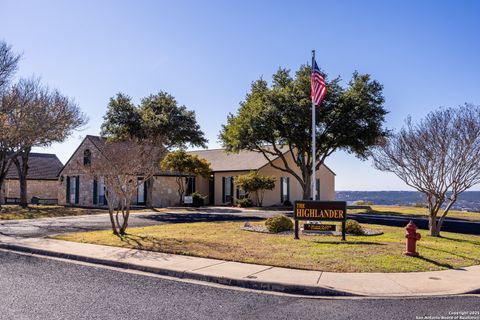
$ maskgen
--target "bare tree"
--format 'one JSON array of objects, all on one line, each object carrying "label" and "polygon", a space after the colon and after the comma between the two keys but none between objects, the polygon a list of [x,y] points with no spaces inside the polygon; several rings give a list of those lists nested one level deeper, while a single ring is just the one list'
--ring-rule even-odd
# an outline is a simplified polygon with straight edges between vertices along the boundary
[{"label": "bare tree", "polygon": [[18,67],[18,63],[20,59],[20,55],[14,53],[9,45],[3,41],[0,41],[0,94],[9,84]]},{"label": "bare tree", "polygon": [[14,138],[17,135],[15,135],[10,121],[13,115],[14,105],[11,99],[5,95],[8,90],[11,80],[17,69],[20,56],[12,51],[11,47],[4,42],[0,40],[0,189],[3,184],[7,173],[11,165],[11,161],[15,154],[17,144]]},{"label": "bare tree", "polygon": [[7,95],[10,105],[13,110],[10,121],[15,133],[13,136],[16,144],[16,151],[13,155],[12,160],[17,169],[20,185],[20,205],[25,208],[28,204],[27,195],[27,186],[28,160],[32,147],[45,147],[50,145],[55,142],[62,142],[72,134],[74,130],[81,128],[87,121],[86,117],[72,100],[62,94],[57,90],[50,90],[48,87],[41,85],[39,78],[31,78],[29,79],[22,79],[15,85],[11,89]]},{"label": "bare tree", "polygon": [[448,213],[460,194],[480,182],[480,106],[467,104],[457,108],[443,108],[428,114],[426,118],[417,123],[413,123],[410,117],[406,120],[406,125],[399,132],[386,139],[382,145],[373,151],[374,166],[381,171],[392,172],[407,184],[425,195],[428,204],[429,214],[429,228],[431,236],[439,236],[442,225]]},{"label": "bare tree", "polygon": [[95,161],[91,163],[89,172],[94,178],[103,180],[105,190],[105,196],[108,206],[112,230],[115,235],[125,235],[129,219],[131,204],[136,194],[138,187],[145,182],[149,181],[159,170],[159,166],[160,162],[166,153],[166,149],[157,146],[146,140],[140,141],[136,139],[131,138],[121,141],[107,141],[99,147],[103,158],[101,161]]}]

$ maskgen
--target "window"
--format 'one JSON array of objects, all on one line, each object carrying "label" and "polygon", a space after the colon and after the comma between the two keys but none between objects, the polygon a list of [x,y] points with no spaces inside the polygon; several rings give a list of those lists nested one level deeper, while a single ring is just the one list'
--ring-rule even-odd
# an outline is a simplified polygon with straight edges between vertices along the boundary
[{"label": "window", "polygon": [[98,182],[98,204],[101,205],[105,205],[107,204],[105,194],[105,188],[103,180],[100,179]]},{"label": "window", "polygon": [[196,191],[195,184],[196,186],[196,177],[188,177],[187,180],[187,185],[186,194],[187,196],[190,195]]},{"label": "window", "polygon": [[71,177],[67,177],[67,199],[67,203],[74,204],[78,204],[79,202],[79,176],[75,176]]},{"label": "window", "polygon": [[84,152],[83,164],[86,166],[90,166],[91,162],[91,151],[88,149],[87,148]]},{"label": "window", "polygon": [[137,197],[137,204],[140,205],[145,205],[146,201],[146,193],[145,182],[143,178],[138,178]]},{"label": "window", "polygon": [[223,190],[223,203],[232,203],[233,198],[232,197],[233,181],[233,177],[229,176],[230,177],[224,177],[222,178]]},{"label": "window", "polygon": [[238,188],[237,189],[237,199],[242,199],[246,198],[246,194],[245,190]]},{"label": "window", "polygon": [[281,177],[280,180],[280,189],[281,201],[282,205],[285,201],[290,201],[289,196],[290,195],[289,188],[289,177]]}]

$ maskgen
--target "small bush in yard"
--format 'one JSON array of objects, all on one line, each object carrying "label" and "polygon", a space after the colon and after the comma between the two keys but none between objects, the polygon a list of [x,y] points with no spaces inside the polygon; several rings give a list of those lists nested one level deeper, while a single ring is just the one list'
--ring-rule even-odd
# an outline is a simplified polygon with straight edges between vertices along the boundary
[{"label": "small bush in yard", "polygon": [[291,219],[286,216],[282,215],[277,215],[279,216],[272,217],[266,220],[265,224],[267,228],[270,232],[276,233],[284,231],[292,230],[293,228],[293,223]]},{"label": "small bush in yard", "polygon": [[253,205],[253,201],[249,198],[243,198],[245,199],[241,199],[237,200],[237,205],[243,208],[248,207],[252,207]]},{"label": "small bush in yard", "polygon": [[345,232],[348,234],[358,235],[362,235],[365,233],[361,225],[355,220],[348,219],[346,222],[346,228]]},{"label": "small bush in yard", "polygon": [[192,206],[195,207],[199,207],[204,205],[204,201],[206,197],[201,194],[197,192],[195,192],[191,194],[192,198]]}]

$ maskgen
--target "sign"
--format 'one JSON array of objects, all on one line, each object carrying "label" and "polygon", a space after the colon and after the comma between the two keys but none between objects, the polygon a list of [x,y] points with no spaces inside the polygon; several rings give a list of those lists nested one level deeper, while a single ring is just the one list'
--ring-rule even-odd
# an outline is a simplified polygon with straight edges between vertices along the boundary
[{"label": "sign", "polygon": [[300,201],[295,201],[294,209],[295,229],[295,239],[299,239],[298,235],[299,231],[298,220],[318,221],[338,221],[342,222],[342,240],[345,240],[345,224],[347,211],[346,210],[346,201],[324,201],[302,200]]},{"label": "sign", "polygon": [[320,232],[332,232],[336,231],[336,225],[330,224],[309,223],[305,223],[303,227],[304,232],[305,231]]},{"label": "sign", "polygon": [[331,221],[346,221],[346,202],[338,201],[296,201],[294,209],[294,218],[298,220],[307,220],[314,221],[318,220]]},{"label": "sign", "polygon": [[191,196],[184,196],[184,204],[193,204],[193,197]]}]

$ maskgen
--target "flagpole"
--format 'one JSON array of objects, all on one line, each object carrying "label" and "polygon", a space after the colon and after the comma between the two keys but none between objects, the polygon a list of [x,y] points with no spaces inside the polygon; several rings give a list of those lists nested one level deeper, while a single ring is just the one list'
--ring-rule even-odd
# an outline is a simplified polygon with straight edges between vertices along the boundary
[{"label": "flagpole", "polygon": [[[316,201],[315,197],[316,189],[316,174],[315,176],[316,166],[316,126],[315,115],[316,117],[315,102],[312,96],[312,160],[313,158],[312,162],[311,195],[311,199]],[[315,56],[315,50],[312,50],[312,60],[311,69],[312,75],[314,70]]]}]

